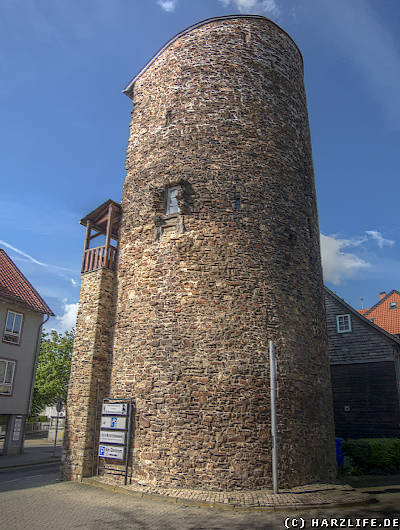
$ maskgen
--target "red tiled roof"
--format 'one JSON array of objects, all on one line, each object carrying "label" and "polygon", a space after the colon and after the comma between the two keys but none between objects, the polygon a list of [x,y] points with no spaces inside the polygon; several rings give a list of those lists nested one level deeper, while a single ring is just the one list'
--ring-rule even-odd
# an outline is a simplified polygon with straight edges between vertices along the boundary
[{"label": "red tiled roof", "polygon": [[363,309],[357,310],[359,314],[360,313],[362,315],[364,315],[368,310],[369,312],[369,308],[365,309]]},{"label": "red tiled roof", "polygon": [[[373,318],[373,322],[391,334],[400,334],[400,292],[393,290],[381,299],[373,306],[363,313],[365,318],[369,319]],[[394,307],[390,308],[391,305],[397,304]]]},{"label": "red tiled roof", "polygon": [[24,305],[34,311],[54,316],[54,314],[30,283],[16,266],[3,249],[0,248],[0,297]]}]

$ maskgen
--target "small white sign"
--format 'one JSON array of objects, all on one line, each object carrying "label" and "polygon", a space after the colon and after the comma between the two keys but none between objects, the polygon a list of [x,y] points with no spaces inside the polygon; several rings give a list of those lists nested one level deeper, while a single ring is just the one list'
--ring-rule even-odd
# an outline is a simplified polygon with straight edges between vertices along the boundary
[{"label": "small white sign", "polygon": [[100,443],[112,443],[125,444],[126,433],[125,432],[117,431],[109,431],[101,430],[100,433]]},{"label": "small white sign", "polygon": [[17,441],[20,439],[22,426],[22,417],[18,416],[15,420],[14,425],[13,435],[12,439],[13,441]]},{"label": "small white sign", "polygon": [[99,457],[116,459],[123,460],[124,458],[124,447],[99,445]]},{"label": "small white sign", "polygon": [[123,415],[127,415],[128,411],[128,404],[126,403],[104,403],[102,409],[102,414],[110,414]]},{"label": "small white sign", "polygon": [[101,428],[118,429],[126,429],[127,419],[127,417],[121,416],[102,416],[101,421]]}]

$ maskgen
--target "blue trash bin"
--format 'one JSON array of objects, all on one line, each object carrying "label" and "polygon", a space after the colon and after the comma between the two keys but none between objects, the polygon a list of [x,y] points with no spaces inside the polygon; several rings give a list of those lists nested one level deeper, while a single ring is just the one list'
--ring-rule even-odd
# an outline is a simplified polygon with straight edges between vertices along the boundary
[{"label": "blue trash bin", "polygon": [[337,464],[339,468],[342,468],[343,466],[343,454],[341,446],[344,439],[342,438],[336,438],[336,454]]}]

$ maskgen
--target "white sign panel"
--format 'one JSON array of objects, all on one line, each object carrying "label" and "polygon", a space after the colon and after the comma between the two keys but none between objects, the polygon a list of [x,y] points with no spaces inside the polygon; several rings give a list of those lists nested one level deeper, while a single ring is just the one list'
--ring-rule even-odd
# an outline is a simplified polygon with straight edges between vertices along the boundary
[{"label": "white sign panel", "polygon": [[121,416],[102,416],[101,421],[101,428],[118,429],[126,429],[127,419],[127,417]]},{"label": "white sign panel", "polygon": [[13,434],[12,440],[14,441],[18,441],[19,440],[21,435],[22,421],[22,417],[19,416],[15,418]]},{"label": "white sign panel", "polygon": [[116,459],[123,460],[124,458],[124,447],[99,445],[99,457]]},{"label": "white sign panel", "polygon": [[100,443],[112,443],[125,444],[125,440],[126,434],[125,432],[117,431],[107,431],[101,430],[100,433]]},{"label": "white sign panel", "polygon": [[104,403],[102,409],[102,414],[110,414],[123,415],[127,415],[128,411],[128,404],[126,403]]}]

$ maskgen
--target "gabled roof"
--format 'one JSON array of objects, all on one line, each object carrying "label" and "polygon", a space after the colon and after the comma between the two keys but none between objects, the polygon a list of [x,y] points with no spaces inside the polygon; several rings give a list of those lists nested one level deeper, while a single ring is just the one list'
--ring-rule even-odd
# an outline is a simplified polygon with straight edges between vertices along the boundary
[{"label": "gabled roof", "polygon": [[[400,334],[400,292],[394,289],[384,296],[374,305],[363,313],[366,318],[374,318],[374,322],[388,332],[394,334]],[[391,301],[398,303],[398,307],[390,310],[389,305]]]},{"label": "gabled roof", "polygon": [[0,248],[0,298],[17,303],[24,306],[33,311],[54,316],[54,314],[31,284],[17,267],[4,250]]},{"label": "gabled roof", "polygon": [[372,322],[358,311],[348,304],[341,298],[337,296],[334,292],[329,289],[329,288],[325,286],[325,291],[344,307],[345,309],[351,313],[361,321],[366,324],[367,324],[393,341],[398,345],[400,344],[400,339],[397,338],[378,325]]}]

